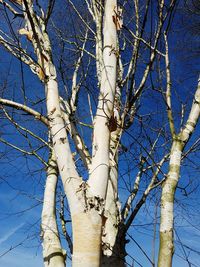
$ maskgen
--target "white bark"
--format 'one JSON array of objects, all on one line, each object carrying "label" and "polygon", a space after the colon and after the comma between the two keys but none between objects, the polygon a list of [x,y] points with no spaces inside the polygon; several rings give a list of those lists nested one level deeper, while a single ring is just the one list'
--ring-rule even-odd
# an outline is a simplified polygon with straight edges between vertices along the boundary
[{"label": "white bark", "polygon": [[47,177],[44,195],[44,200],[43,205],[41,225],[41,235],[43,242],[43,253],[44,263],[45,267],[65,267],[65,254],[63,250],[62,250],[56,218],[56,194],[57,178],[58,176],[56,163],[54,157],[52,156],[49,161],[49,166],[47,172]]},{"label": "white bark", "polygon": [[93,18],[95,19],[96,25],[96,66],[98,81],[100,85],[101,83],[101,78],[103,63],[103,55],[102,33],[102,7],[98,7],[98,3],[94,0],[92,2],[92,4],[94,12]]},{"label": "white bark", "polygon": [[78,201],[75,193],[82,181],[77,172],[75,166],[70,148],[64,121],[62,117],[62,114],[60,106],[60,100],[59,96],[57,78],[56,69],[53,63],[52,58],[51,44],[43,20],[39,19],[34,11],[32,1],[28,0],[24,3],[26,12],[25,13],[25,19],[28,30],[32,37],[31,41],[41,69],[42,75],[37,74],[41,80],[45,84],[46,96],[46,101],[50,132],[58,166],[59,172],[61,176],[65,192],[67,196],[72,213],[74,212],[78,212],[76,208],[81,209],[80,201]]},{"label": "white bark", "polygon": [[181,163],[181,156],[184,148],[195,129],[197,123],[200,115],[200,81],[199,79],[197,89],[195,94],[194,99],[189,116],[184,128],[180,132],[178,135],[175,135],[173,130],[174,137],[173,135],[174,140],[172,146],[170,157],[169,170],[168,175],[163,185],[161,199],[161,210],[160,233],[160,245],[159,252],[158,267],[172,267],[172,259],[174,251],[173,233],[174,211],[174,198],[176,190],[177,185],[180,178],[179,176]]},{"label": "white bark", "polygon": [[174,251],[173,236],[173,220],[174,198],[175,192],[179,178],[181,162],[181,156],[183,148],[182,142],[178,141],[173,141],[170,157],[169,170],[168,175],[162,189],[161,204],[160,213],[161,211],[160,230],[160,243],[159,252],[158,267],[172,267],[172,259]]},{"label": "white bark", "polygon": [[102,224],[102,219],[99,213],[93,209],[89,211],[80,213],[72,216],[73,236],[74,241],[73,246],[73,250],[72,267],[100,267],[101,250],[101,246]]},{"label": "white bark", "polygon": [[114,11],[117,5],[116,0],[106,0],[105,3],[104,26],[103,31],[104,40],[103,57],[103,67],[101,81],[101,85],[99,97],[98,106],[96,116],[94,123],[93,142],[93,155],[89,181],[88,183],[91,191],[93,195],[98,196],[105,199],[108,181],[109,167],[109,144],[110,140],[109,121],[112,115],[113,109],[114,98],[116,89],[116,78],[117,58],[116,54],[117,44],[117,33],[116,26],[113,21]]},{"label": "white bark", "polygon": [[118,169],[116,164],[115,166],[111,167],[106,199],[105,208],[105,224],[103,228],[102,242],[102,254],[101,267],[117,266],[118,267],[125,267],[125,246],[124,239],[119,238],[118,232],[121,218],[120,217],[120,206],[118,200]]},{"label": "white bark", "polygon": [[83,203],[80,202],[76,193],[82,181],[77,172],[74,163],[64,123],[61,113],[59,99],[58,91],[58,87],[56,79],[56,72],[54,67],[54,72],[50,78],[46,85],[46,91],[48,118],[49,118],[50,130],[52,138],[53,146],[55,153],[59,171],[62,179],[63,185],[69,203],[71,214],[76,213],[83,210]]},{"label": "white bark", "polygon": [[106,200],[105,205],[105,217],[106,219],[103,234],[102,240],[103,242],[103,254],[107,256],[111,256],[113,252],[113,248],[115,244],[117,234],[118,230],[119,216],[119,208],[117,205],[118,198],[117,193],[118,179],[118,171],[117,166],[113,166],[115,167],[111,167],[110,175],[108,185]]},{"label": "white bark", "polygon": [[182,141],[186,144],[191,136],[195,128],[199,118],[200,114],[200,76],[198,80],[198,85],[194,98],[191,110],[187,121],[184,128],[183,129],[180,134],[181,138]]},{"label": "white bark", "polygon": [[[102,235],[102,222],[105,217],[102,213],[104,209],[104,201],[106,196],[109,174],[110,158],[109,156],[110,140],[109,121],[112,115],[116,88],[116,75],[117,61],[116,54],[117,38],[116,27],[113,21],[114,11],[117,5],[116,1],[110,0],[105,1],[104,26],[103,32],[104,38],[103,61],[101,81],[101,85],[96,116],[94,124],[93,141],[93,155],[88,184],[85,184],[86,188],[85,192],[86,196],[86,211],[72,216],[73,232],[74,239],[77,241],[73,249],[73,267],[85,266],[90,267],[100,266]],[[88,188],[90,192],[86,192]]]},{"label": "white bark", "polygon": [[[108,180],[109,164],[109,151],[110,133],[108,125],[109,119],[112,115],[115,91],[116,77],[116,56],[115,52],[116,46],[116,27],[112,19],[114,13],[114,9],[116,5],[116,1],[106,1],[105,8],[104,41],[104,63],[102,75],[102,86],[100,92],[99,101],[94,130],[94,137],[93,156],[91,172],[89,183],[89,194],[87,193],[88,188],[86,183],[82,183],[76,171],[70,149],[69,144],[60,109],[58,90],[56,79],[56,72],[54,66],[49,63],[45,68],[46,74],[49,78],[46,84],[47,102],[48,117],[50,122],[50,129],[60,174],[62,178],[63,183],[69,204],[72,218],[73,240],[73,258],[72,263],[73,267],[80,266],[94,267],[100,265],[101,249],[102,221],[102,203],[100,199],[105,199]],[[91,206],[89,202],[92,199],[94,206]]]},{"label": "white bark", "polygon": [[119,255],[115,255],[116,251],[114,251],[114,247],[116,243],[116,240],[118,232],[118,228],[120,220],[120,205],[118,199],[118,149],[119,141],[121,133],[120,120],[119,109],[120,103],[117,101],[120,99],[115,98],[115,104],[114,111],[116,123],[116,130],[111,133],[110,148],[110,169],[109,176],[108,185],[105,203],[105,212],[104,210],[105,222],[103,228],[103,234],[102,238],[103,244],[102,250],[103,256],[102,262],[102,266],[104,266],[104,259],[113,257],[114,255],[116,259]]}]

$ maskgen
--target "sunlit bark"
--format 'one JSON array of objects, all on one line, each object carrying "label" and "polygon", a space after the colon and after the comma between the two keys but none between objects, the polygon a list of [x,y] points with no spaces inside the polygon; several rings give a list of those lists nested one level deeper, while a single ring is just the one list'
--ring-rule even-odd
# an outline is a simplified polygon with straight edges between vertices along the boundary
[{"label": "sunlit bark", "polygon": [[106,0],[105,3],[104,24],[103,33],[103,62],[100,92],[98,102],[98,106],[96,116],[94,123],[93,142],[93,155],[92,164],[90,172],[90,177],[88,183],[90,187],[91,192],[95,195],[105,199],[107,189],[109,172],[109,148],[110,136],[109,123],[113,113],[114,100],[116,88],[116,80],[117,58],[116,52],[117,46],[117,32],[115,23],[113,21],[114,12],[117,6],[117,2],[113,0],[110,1]]},{"label": "sunlit bark", "polygon": [[[174,225],[174,199],[177,186],[180,176],[181,159],[184,148],[195,129],[197,123],[200,115],[200,81],[198,81],[198,86],[194,98],[190,113],[187,121],[183,129],[176,135],[174,132],[174,125],[172,130],[173,136],[173,141],[170,156],[169,171],[166,179],[162,186],[161,207],[160,235],[160,243],[159,252],[158,267],[171,267],[174,250],[174,241],[173,237]],[[173,124],[172,114],[169,118],[170,124]]]},{"label": "sunlit bark", "polygon": [[44,267],[65,267],[65,258],[66,256],[63,249],[62,249],[57,225],[56,216],[56,190],[58,173],[56,164],[55,159],[52,154],[49,161],[49,166],[47,170],[47,175],[44,196],[43,209],[42,213],[41,224],[41,235],[43,246],[43,251]]},{"label": "sunlit bark", "polygon": [[170,157],[169,170],[166,180],[163,184],[162,189],[161,206],[161,210],[160,233],[160,241],[158,267],[164,267],[164,266],[168,267],[172,266],[172,257],[174,252],[173,235],[173,218],[174,202],[174,198],[175,192],[179,178],[181,161],[182,147],[183,149],[182,143],[178,141],[175,141],[172,146]]}]

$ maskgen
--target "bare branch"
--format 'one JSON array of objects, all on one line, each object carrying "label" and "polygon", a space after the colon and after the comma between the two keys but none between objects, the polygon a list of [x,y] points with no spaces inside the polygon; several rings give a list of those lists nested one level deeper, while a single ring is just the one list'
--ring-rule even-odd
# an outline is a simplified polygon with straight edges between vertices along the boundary
[{"label": "bare branch", "polygon": [[[146,199],[149,194],[154,188],[159,186],[164,180],[158,181],[157,183],[157,178],[159,173],[161,172],[161,168],[165,161],[169,158],[169,154],[168,154],[164,156],[161,161],[157,164],[157,168],[153,175],[151,180],[148,186],[140,199],[137,203],[133,211],[130,215],[125,225],[126,231],[129,228],[132,223],[133,220],[137,214],[142,205],[145,203]],[[165,180],[165,177],[164,178]]]},{"label": "bare branch", "polygon": [[0,104],[3,105],[12,107],[17,109],[20,110],[24,111],[29,114],[33,116],[34,116],[35,119],[39,120],[45,124],[47,127],[49,124],[48,119],[42,115],[38,112],[31,108],[27,106],[10,100],[6,99],[0,98]]},{"label": "bare branch", "polygon": [[73,140],[77,150],[83,162],[88,170],[91,163],[91,157],[88,149],[84,142],[84,141],[79,134],[74,121],[73,122],[73,118],[70,118],[71,114],[71,110],[70,110],[68,102],[60,97],[61,105],[61,109],[64,121],[68,132]]},{"label": "bare branch", "polygon": [[180,135],[182,141],[186,144],[191,136],[195,128],[199,118],[200,114],[200,77],[198,80],[197,90],[196,90],[193,102],[189,116],[187,121],[184,127],[179,134],[179,137]]},{"label": "bare branch", "polygon": [[[16,129],[20,129],[21,130],[27,134],[28,134],[38,140],[42,143],[47,147],[51,149],[53,148],[43,139],[28,129],[24,127],[23,128],[20,124],[13,120],[6,110],[3,107],[4,113],[7,118],[16,128]],[[23,135],[24,137],[24,134]]]},{"label": "bare branch", "polygon": [[101,84],[101,79],[103,64],[103,47],[102,28],[103,11],[103,7],[101,4],[94,0],[92,0],[92,5],[94,12],[94,19],[96,23],[96,37],[95,35],[96,41],[96,64],[97,74],[99,85]]},{"label": "bare branch", "polygon": [[23,149],[9,142],[2,138],[0,138],[0,142],[1,142],[10,147],[20,152],[25,155],[32,156],[34,156],[47,167],[48,165],[44,159],[40,156],[37,154],[35,150],[29,151]]},{"label": "bare branch", "polygon": [[164,33],[165,44],[166,50],[165,60],[166,68],[166,77],[167,81],[166,96],[167,111],[171,134],[173,139],[176,137],[176,133],[175,128],[173,116],[171,104],[171,82],[170,67],[169,56],[168,45],[166,33]]},{"label": "bare branch", "polygon": [[69,1],[69,2],[75,11],[76,13],[83,23],[88,29],[89,30],[95,35],[95,33],[85,20],[85,18],[84,20],[82,16],[72,1],[70,0],[66,0],[68,1]]},{"label": "bare branch", "polygon": [[18,16],[23,17],[23,14],[22,14],[17,11],[9,4],[5,1],[4,0],[0,0],[0,4],[4,5],[9,11],[13,13],[15,17],[20,17]]},{"label": "bare branch", "polygon": [[18,47],[13,43],[8,42],[1,34],[0,37],[0,45],[3,45],[5,49],[18,59],[20,60],[24,63],[30,67],[31,71],[36,74],[39,72],[39,65],[27,54],[25,50],[23,50],[20,46],[20,48]]},{"label": "bare branch", "polygon": [[77,85],[77,77],[78,73],[81,63],[82,59],[84,55],[84,51],[87,40],[88,34],[88,29],[85,34],[85,36],[84,41],[82,46],[82,50],[78,59],[75,65],[76,66],[73,74],[72,81],[72,93],[70,101],[70,106],[72,110],[72,112],[75,112],[76,108],[77,97],[80,87],[80,85]]}]

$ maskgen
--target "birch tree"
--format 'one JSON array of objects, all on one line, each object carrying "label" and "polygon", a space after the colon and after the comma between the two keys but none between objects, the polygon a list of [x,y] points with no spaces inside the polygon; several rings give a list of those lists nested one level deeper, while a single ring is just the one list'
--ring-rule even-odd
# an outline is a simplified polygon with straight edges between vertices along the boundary
[{"label": "birch tree", "polygon": [[[41,222],[41,235],[43,246],[43,258],[45,266],[66,266],[66,251],[62,246],[56,214],[56,190],[57,180],[61,179],[69,207],[72,227],[73,247],[62,216],[62,230],[72,252],[72,266],[126,266],[126,236],[137,214],[153,190],[162,184],[163,188],[161,210],[161,241],[159,263],[163,267],[162,257],[165,244],[163,230],[168,237],[166,229],[169,225],[170,239],[172,243],[173,213],[172,206],[174,194],[169,201],[166,197],[170,182],[174,183],[174,163],[180,167],[181,153],[197,121],[199,92],[197,93],[186,127],[175,135],[170,100],[170,81],[168,51],[162,48],[161,42],[164,38],[164,32],[169,27],[176,1],[139,1],[135,0],[130,3],[113,0],[101,1],[83,1],[81,8],[88,12],[86,17],[78,6],[78,1],[55,2],[41,3],[29,0],[17,1],[1,0],[2,12],[6,17],[7,25],[1,24],[0,44],[10,54],[18,59],[32,71],[41,83],[45,96],[45,114],[28,105],[25,97],[20,102],[2,97],[0,101],[5,116],[16,128],[41,141],[49,152],[48,160],[42,157],[36,150],[27,151],[1,137],[1,142],[20,152],[38,158],[46,168],[46,181]],[[139,142],[140,134],[133,134],[138,111],[148,93],[154,71],[155,61],[165,59],[166,63],[167,87],[166,98],[169,122],[173,140],[171,152],[160,153],[156,158],[158,144],[164,140],[162,129],[154,131],[153,138],[148,136],[144,143]],[[123,139],[126,134],[132,137],[141,152],[136,154],[138,167],[134,172],[135,177],[131,177],[129,192],[124,202],[119,200],[119,170],[125,166],[120,163],[121,151],[128,151]],[[46,138],[41,138],[35,133],[26,129],[9,114],[9,108],[16,109],[26,113],[46,126]],[[63,4],[67,7],[63,18],[69,18],[72,11],[77,22],[74,36],[69,26],[65,33],[59,28],[64,22],[60,24],[53,17],[54,11]],[[81,122],[81,102],[88,106],[86,120]],[[170,157],[170,169],[167,179],[163,168]],[[165,222],[166,214],[170,214],[171,221]],[[86,90],[92,82],[93,92]],[[87,134],[81,134],[82,126]],[[62,52],[57,61],[56,54]],[[177,169],[176,176],[176,183],[179,175]],[[65,66],[70,72],[66,74]],[[144,176],[149,177],[143,182]]]},{"label": "birch tree", "polygon": [[[166,73],[166,100],[167,112],[172,141],[168,171],[167,177],[166,178],[162,185],[161,204],[160,236],[160,242],[159,253],[158,266],[172,266],[172,262],[173,256],[175,250],[174,245],[174,209],[175,195],[176,191],[180,178],[181,161],[183,161],[184,155],[183,157],[184,150],[186,146],[193,134],[198,122],[200,114],[200,91],[199,80],[198,78],[196,91],[194,95],[192,106],[187,119],[184,125],[182,125],[183,117],[181,119],[181,129],[177,129],[174,121],[174,117],[172,105],[172,92],[173,84],[171,79],[171,75],[168,42],[165,34],[165,41],[166,53],[165,57]],[[181,115],[184,116],[184,111]]]}]

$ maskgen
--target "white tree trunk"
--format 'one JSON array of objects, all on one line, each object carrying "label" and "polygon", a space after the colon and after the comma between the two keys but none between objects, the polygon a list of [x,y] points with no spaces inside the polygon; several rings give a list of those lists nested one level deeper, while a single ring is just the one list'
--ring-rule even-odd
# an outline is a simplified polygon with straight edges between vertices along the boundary
[{"label": "white tree trunk", "polygon": [[118,226],[119,218],[119,211],[117,205],[117,184],[118,180],[117,179],[118,173],[117,166],[111,168],[109,180],[108,185],[106,201],[105,206],[105,215],[106,219],[105,223],[103,236],[102,240],[103,240],[104,249],[103,251],[104,255],[111,256],[112,254],[112,250],[114,246],[116,239]]},{"label": "white tree trunk", "polygon": [[73,250],[72,267],[99,267],[101,258],[101,247],[102,225],[102,219],[99,213],[93,209],[89,211],[80,213],[72,216],[73,239],[74,241],[73,246]]},{"label": "white tree trunk", "polygon": [[105,3],[104,20],[103,37],[104,41],[103,52],[103,63],[101,81],[101,85],[96,116],[94,123],[93,142],[93,155],[92,164],[90,172],[90,176],[88,184],[93,195],[100,197],[105,200],[108,183],[109,169],[109,158],[110,138],[109,121],[113,114],[114,99],[116,90],[116,80],[117,58],[117,33],[116,26],[112,18],[116,16],[115,11],[117,7],[117,0],[106,0]]},{"label": "white tree trunk", "polygon": [[83,209],[82,204],[78,199],[76,192],[82,182],[82,180],[79,176],[76,170],[73,159],[66,131],[65,126],[60,107],[59,97],[58,90],[58,86],[56,78],[56,72],[55,68],[52,63],[49,68],[51,68],[50,76],[48,82],[46,83],[46,87],[47,109],[53,146],[55,153],[59,171],[63,184],[64,189],[69,203],[70,209],[72,213]]},{"label": "white tree trunk", "polygon": [[160,233],[160,243],[159,252],[158,267],[172,267],[172,259],[174,251],[173,236],[173,230],[174,224],[173,226],[174,203],[174,198],[175,192],[179,178],[181,161],[181,157],[183,148],[182,141],[174,141],[172,145],[171,153],[170,157],[169,170],[168,175],[164,183],[162,188],[161,205],[161,210]]},{"label": "white tree trunk", "polygon": [[103,228],[103,234],[102,239],[103,243],[102,250],[102,256],[101,267],[107,267],[111,266],[124,267],[125,265],[125,249],[123,239],[119,238],[120,234],[119,232],[120,230],[119,228],[121,220],[120,215],[120,205],[118,201],[118,160],[118,156],[114,154],[117,153],[117,143],[119,131],[114,132],[116,133],[112,133],[111,147],[110,164],[111,165],[107,193],[106,197],[105,210],[105,224]]},{"label": "white tree trunk", "polygon": [[93,153],[92,162],[90,170],[90,174],[86,190],[88,190],[88,194],[86,194],[86,212],[80,212],[72,216],[73,232],[74,240],[73,261],[73,267],[99,267],[101,263],[101,257],[102,233],[102,229],[105,217],[104,214],[104,209],[109,177],[110,159],[109,155],[110,151],[110,137],[109,122],[113,112],[114,100],[116,88],[116,76],[117,60],[116,56],[117,38],[116,26],[113,20],[113,16],[115,16],[115,10],[117,6],[116,0],[105,0],[103,36],[104,40],[102,73],[101,80],[101,85],[96,115],[94,124],[93,141]]},{"label": "white tree trunk", "polygon": [[52,75],[52,79],[50,79],[46,85],[47,97],[47,104],[48,116],[50,123],[52,140],[60,173],[67,198],[69,203],[72,221],[73,244],[72,267],[90,267],[100,266],[101,248],[102,219],[100,212],[96,210],[99,203],[92,203],[96,206],[91,209],[88,200],[88,196],[87,192],[88,188],[86,183],[82,182],[76,171],[71,152],[64,123],[61,115],[59,103],[57,81],[56,83],[55,75]]},{"label": "white tree trunk", "polygon": [[174,251],[173,230],[174,206],[174,198],[176,190],[177,185],[179,180],[179,176],[181,163],[181,157],[183,150],[189,139],[193,133],[198,121],[200,114],[200,78],[198,81],[198,86],[194,98],[190,113],[187,121],[184,127],[177,136],[177,134],[173,136],[173,140],[170,157],[169,170],[167,178],[163,184],[161,200],[161,211],[160,234],[160,243],[159,252],[158,267],[172,267],[172,260]]},{"label": "white tree trunk", "polygon": [[42,213],[41,226],[41,236],[43,240],[43,249],[44,267],[65,267],[65,254],[62,249],[57,225],[56,216],[56,190],[58,173],[56,164],[55,159],[52,155],[49,161],[49,166],[47,170],[47,176],[44,195],[43,209]]}]

